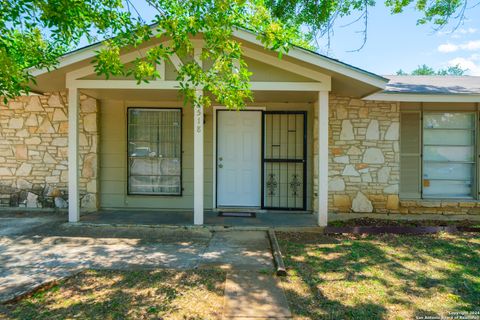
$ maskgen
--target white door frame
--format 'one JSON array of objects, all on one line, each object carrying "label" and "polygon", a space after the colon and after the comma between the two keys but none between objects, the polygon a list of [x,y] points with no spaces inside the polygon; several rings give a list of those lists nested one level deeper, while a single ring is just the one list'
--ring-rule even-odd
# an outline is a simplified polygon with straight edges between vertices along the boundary
[{"label": "white door frame", "polygon": [[[217,147],[217,110],[229,110],[223,106],[214,106],[213,109],[213,168],[212,172],[213,176],[213,204],[212,206],[214,210],[217,209],[217,197],[216,193],[217,183],[217,151],[216,153]],[[266,111],[266,107],[260,107],[246,107],[246,110],[262,111]],[[264,132],[262,130],[261,135],[262,140]],[[261,120],[263,123],[263,115]],[[231,111],[234,112],[236,111]]]}]

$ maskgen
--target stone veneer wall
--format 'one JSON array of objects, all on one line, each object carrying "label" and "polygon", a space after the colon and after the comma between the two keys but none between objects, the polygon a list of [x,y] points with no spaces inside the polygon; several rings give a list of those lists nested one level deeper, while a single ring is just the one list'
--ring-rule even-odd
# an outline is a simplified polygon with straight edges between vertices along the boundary
[{"label": "stone veneer wall", "polygon": [[434,200],[409,199],[400,201],[400,213],[407,214],[431,214],[454,215],[476,215],[480,214],[480,202],[476,200],[456,200],[454,199]]},{"label": "stone veneer wall", "polygon": [[[11,101],[6,105],[0,102],[0,207],[36,207],[63,208],[67,207],[68,191],[68,120],[67,97],[64,91],[42,95],[23,96]],[[97,100],[81,94],[80,101],[80,134],[79,138],[81,174],[80,179],[81,207],[87,210],[92,210],[98,208],[98,200],[97,196],[98,184],[97,174],[98,168],[98,105]]]},{"label": "stone veneer wall", "polygon": [[[358,212],[399,213],[399,120],[400,116],[398,103],[374,101],[365,101],[349,97],[337,96],[331,94],[329,98],[330,103],[329,126],[329,212]],[[314,153],[315,165],[318,161],[318,108],[315,108],[314,141]],[[318,180],[314,179],[314,207],[318,206],[317,201]],[[318,166],[314,167],[315,178],[317,176]]]}]

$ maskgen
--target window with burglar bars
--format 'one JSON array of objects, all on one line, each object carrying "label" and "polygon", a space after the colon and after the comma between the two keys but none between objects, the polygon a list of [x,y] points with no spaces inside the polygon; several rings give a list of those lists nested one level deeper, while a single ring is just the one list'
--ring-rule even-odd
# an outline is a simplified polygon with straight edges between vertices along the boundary
[{"label": "window with burglar bars", "polygon": [[263,207],[269,209],[284,209],[288,210],[297,209],[306,210],[306,112],[265,112],[264,117],[264,139],[263,162]]},{"label": "window with burglar bars", "polygon": [[181,195],[181,129],[182,114],[180,109],[156,109],[128,108],[128,194],[157,195]]}]

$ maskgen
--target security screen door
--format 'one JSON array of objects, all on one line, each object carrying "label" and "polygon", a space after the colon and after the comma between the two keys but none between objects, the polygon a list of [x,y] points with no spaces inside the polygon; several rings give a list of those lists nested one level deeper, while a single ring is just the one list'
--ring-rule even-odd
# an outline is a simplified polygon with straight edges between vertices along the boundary
[{"label": "security screen door", "polygon": [[289,112],[273,111],[264,113],[264,136],[263,159],[263,207],[267,209],[298,210],[306,210],[306,160],[307,156],[306,143],[307,132],[306,129],[306,112]]}]

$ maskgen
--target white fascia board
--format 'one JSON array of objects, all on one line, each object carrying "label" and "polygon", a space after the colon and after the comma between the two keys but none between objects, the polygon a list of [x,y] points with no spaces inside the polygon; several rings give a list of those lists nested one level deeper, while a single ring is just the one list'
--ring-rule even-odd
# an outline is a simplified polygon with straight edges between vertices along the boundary
[{"label": "white fascia board", "polygon": [[258,81],[256,82],[250,82],[250,87],[252,91],[306,91],[304,92],[330,91],[330,84],[326,84],[317,82],[262,82]]},{"label": "white fascia board", "polygon": [[[285,55],[317,66],[349,77],[368,84],[372,85],[381,89],[384,89],[389,80],[382,77],[367,73],[345,64],[341,62],[330,59],[297,47],[292,47],[286,55]],[[233,35],[241,39],[263,47],[263,44],[259,41],[254,33],[240,29],[234,29]]]},{"label": "white fascia board", "polygon": [[[337,61],[329,59],[303,49],[296,47],[292,47],[286,55],[291,57],[331,71],[338,73],[379,88],[384,89],[389,80],[381,77],[372,75]],[[61,57],[58,64],[55,68],[58,69],[75,63],[84,60],[94,58],[96,55],[96,51],[100,50],[105,45],[101,42],[81,49],[76,50]],[[255,34],[251,32],[239,29],[235,29],[233,35],[241,39],[263,47],[262,43],[257,39]],[[32,69],[32,75],[37,76],[49,72],[47,69]]]},{"label": "white fascia board", "polygon": [[[76,50],[65,55],[59,58],[59,63],[53,69],[58,69],[84,60],[94,58],[96,55],[96,51],[100,50],[104,46],[103,43],[100,43]],[[44,68],[42,69],[32,69],[31,74],[34,76],[38,76],[49,72],[50,70]]]},{"label": "white fascia board", "polygon": [[419,94],[397,93],[376,93],[363,98],[363,100],[390,101],[403,102],[480,102],[480,95],[468,94]]},{"label": "white fascia board", "polygon": [[331,91],[331,77],[327,75],[299,65],[279,58],[277,57],[273,57],[264,52],[259,51],[254,49],[244,47],[243,50],[244,56],[274,67],[279,68],[288,72],[296,74],[319,82],[328,87],[327,91]]}]

